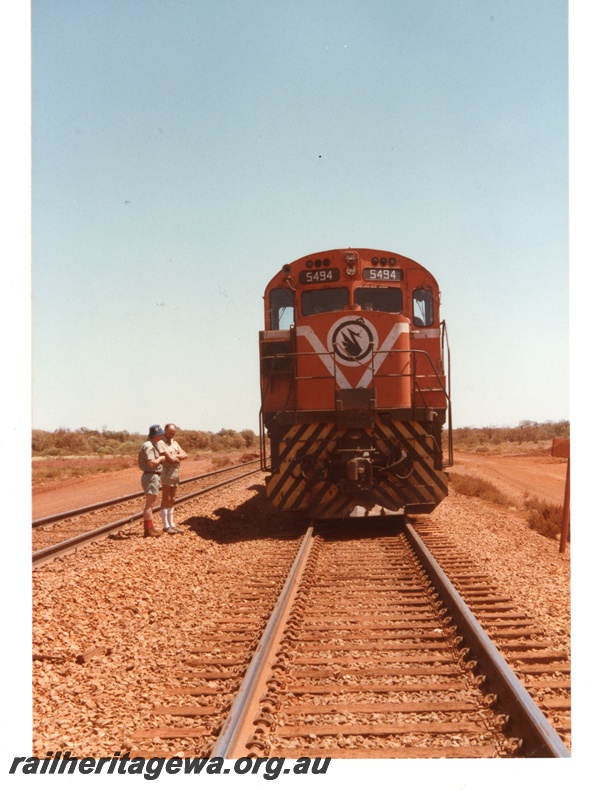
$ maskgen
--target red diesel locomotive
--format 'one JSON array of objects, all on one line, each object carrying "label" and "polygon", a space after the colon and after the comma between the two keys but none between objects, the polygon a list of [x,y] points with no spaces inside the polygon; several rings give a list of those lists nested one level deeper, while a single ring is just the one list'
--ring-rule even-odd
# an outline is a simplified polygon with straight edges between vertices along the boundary
[{"label": "red diesel locomotive", "polygon": [[[352,515],[431,512],[448,493],[446,467],[452,463],[451,422],[446,328],[439,315],[440,291],[435,279],[421,264],[398,254],[378,250],[349,248],[312,254],[284,265],[265,290],[265,329],[259,333],[261,392],[261,454],[268,499],[280,509],[305,511],[312,518],[340,518]],[[443,425],[449,423],[447,450],[442,447]]]}]

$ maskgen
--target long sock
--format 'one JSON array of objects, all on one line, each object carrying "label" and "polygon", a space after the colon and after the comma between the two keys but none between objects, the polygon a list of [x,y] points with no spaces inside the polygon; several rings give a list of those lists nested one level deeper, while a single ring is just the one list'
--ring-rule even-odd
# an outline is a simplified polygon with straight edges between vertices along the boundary
[{"label": "long sock", "polygon": [[173,512],[174,508],[172,507],[167,510],[169,526],[175,528],[174,520],[173,519]]},{"label": "long sock", "polygon": [[160,510],[160,514],[162,521],[163,525],[163,529],[166,530],[169,528],[168,515],[168,509],[165,508]]}]

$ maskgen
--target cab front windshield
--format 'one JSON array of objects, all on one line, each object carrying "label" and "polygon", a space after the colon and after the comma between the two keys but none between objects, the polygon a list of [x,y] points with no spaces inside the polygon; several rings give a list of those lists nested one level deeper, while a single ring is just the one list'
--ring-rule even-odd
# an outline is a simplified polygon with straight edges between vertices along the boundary
[{"label": "cab front windshield", "polygon": [[[359,287],[354,290],[354,304],[364,310],[401,314],[403,305],[402,298],[402,292],[401,288],[385,287]],[[302,295],[302,313],[306,316],[327,312],[342,310],[351,303],[348,288],[341,287],[319,290],[305,291]]]},{"label": "cab front windshield", "polygon": [[349,293],[347,288],[341,287],[318,290],[308,290],[302,293],[301,299],[302,303],[302,311],[303,315],[308,316],[328,312],[342,310],[349,305]]},{"label": "cab front windshield", "polygon": [[[357,287],[354,291],[354,304],[363,310],[400,314],[403,308],[402,289],[393,287]],[[342,310],[350,305],[350,293],[348,288],[344,287],[306,290],[301,295],[301,305],[302,315],[307,316]],[[294,294],[290,289],[277,288],[272,290],[270,296],[270,317],[272,329],[288,329],[295,323]]]},{"label": "cab front windshield", "polygon": [[391,313],[401,313],[403,304],[402,299],[402,290],[399,288],[387,287],[362,287],[356,289],[354,295],[355,303],[364,310],[368,310]]}]

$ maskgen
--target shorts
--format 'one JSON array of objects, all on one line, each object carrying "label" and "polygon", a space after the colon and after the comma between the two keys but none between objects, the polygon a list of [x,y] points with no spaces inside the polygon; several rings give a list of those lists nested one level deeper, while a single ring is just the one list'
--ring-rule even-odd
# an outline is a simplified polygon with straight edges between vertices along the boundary
[{"label": "shorts", "polygon": [[158,495],[161,486],[160,473],[156,472],[145,472],[142,474],[141,481],[142,489],[146,495]]},{"label": "shorts", "polygon": [[161,475],[161,479],[162,485],[169,487],[176,487],[180,481],[179,466],[164,467]]}]

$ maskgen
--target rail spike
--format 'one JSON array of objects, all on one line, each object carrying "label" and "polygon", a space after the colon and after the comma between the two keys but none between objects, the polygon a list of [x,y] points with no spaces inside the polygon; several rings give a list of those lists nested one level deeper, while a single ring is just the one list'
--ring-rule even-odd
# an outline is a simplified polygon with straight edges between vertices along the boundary
[{"label": "rail spike", "polygon": [[488,708],[493,708],[497,705],[498,701],[498,694],[488,694],[483,697],[483,702]]},{"label": "rail spike", "polygon": [[523,739],[512,737],[505,740],[503,744],[506,753],[514,756],[522,750],[523,744]]}]

